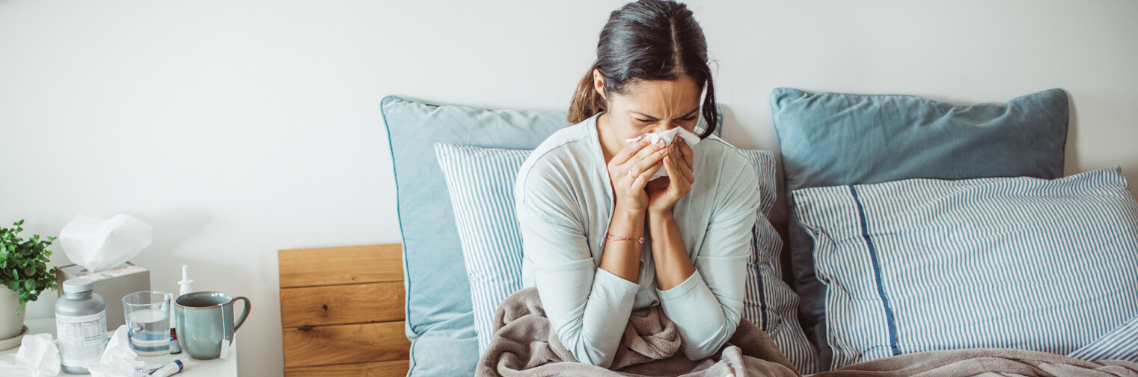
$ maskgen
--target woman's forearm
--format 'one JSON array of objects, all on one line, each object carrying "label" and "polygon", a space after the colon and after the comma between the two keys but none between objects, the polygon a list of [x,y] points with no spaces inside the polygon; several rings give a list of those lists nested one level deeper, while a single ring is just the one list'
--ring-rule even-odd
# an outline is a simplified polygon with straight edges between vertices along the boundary
[{"label": "woman's forearm", "polygon": [[650,212],[647,216],[648,227],[651,235],[651,245],[658,289],[666,291],[677,286],[687,280],[695,271],[693,264],[681,237],[680,232],[672,214],[670,211],[663,213],[654,213]]},{"label": "woman's forearm", "polygon": [[[617,207],[613,214],[607,233],[613,237],[606,236],[606,242],[603,253],[600,268],[633,283],[638,283],[639,267],[643,245],[639,241],[644,235],[645,213],[628,213]],[[632,239],[619,241],[607,239],[620,237]]]}]

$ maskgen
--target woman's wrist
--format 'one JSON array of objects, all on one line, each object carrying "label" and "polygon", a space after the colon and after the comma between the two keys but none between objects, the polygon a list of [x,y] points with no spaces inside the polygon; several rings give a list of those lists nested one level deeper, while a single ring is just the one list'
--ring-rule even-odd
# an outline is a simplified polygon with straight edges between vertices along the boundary
[{"label": "woman's wrist", "polygon": [[632,220],[644,220],[647,214],[647,209],[640,210],[624,208],[620,206],[616,206],[613,213],[613,219],[614,221],[619,217],[623,219]]},{"label": "woman's wrist", "polygon": [[646,217],[646,212],[640,211],[629,210],[617,207],[613,213],[608,230],[610,234],[617,236],[631,238],[635,239],[643,236]]},{"label": "woman's wrist", "polygon": [[657,223],[662,224],[668,221],[674,221],[673,210],[671,208],[664,210],[658,210],[648,209],[646,212],[646,217],[649,224],[651,226]]}]

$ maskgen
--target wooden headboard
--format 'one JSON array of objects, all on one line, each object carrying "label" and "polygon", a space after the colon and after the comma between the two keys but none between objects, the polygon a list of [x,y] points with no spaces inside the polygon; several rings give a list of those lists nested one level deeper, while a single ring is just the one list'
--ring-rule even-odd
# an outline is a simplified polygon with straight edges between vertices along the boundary
[{"label": "wooden headboard", "polygon": [[400,244],[375,245],[283,250],[277,252],[280,277],[280,296],[285,377],[345,376],[402,377],[407,374],[410,343],[404,333],[405,299]]}]

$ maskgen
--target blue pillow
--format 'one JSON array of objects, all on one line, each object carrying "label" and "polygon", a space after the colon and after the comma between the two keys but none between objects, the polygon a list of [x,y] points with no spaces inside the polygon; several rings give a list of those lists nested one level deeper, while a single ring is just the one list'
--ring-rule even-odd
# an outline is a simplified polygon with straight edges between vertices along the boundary
[{"label": "blue pillow", "polygon": [[532,149],[557,130],[568,126],[564,114],[554,112],[487,110],[458,106],[435,105],[387,96],[381,103],[381,109],[386,123],[394,168],[399,218],[402,235],[406,296],[406,330],[408,338],[412,340],[409,376],[449,376],[472,375],[478,358],[478,351],[470,291],[451,204],[444,178],[436,159],[434,144],[440,142],[499,148]]},{"label": "blue pillow", "polygon": [[[795,89],[779,88],[772,91],[771,102],[774,125],[779,139],[787,192],[804,188],[854,184],[868,184],[914,178],[955,179],[1022,176],[1050,179],[1063,177],[1064,153],[1068,121],[1068,97],[1062,89],[1054,89],[1016,98],[1004,104],[981,104],[958,106],[913,96],[822,93],[814,94]],[[815,276],[811,240],[797,224],[791,211],[788,240],[796,291],[802,299],[801,312],[808,335],[813,335],[825,365],[830,355],[825,343],[824,288]],[[793,212],[794,204],[788,200],[788,207]]]},{"label": "blue pillow", "polygon": [[[521,236],[515,210],[513,190],[517,172],[531,150],[490,149],[438,143],[435,147],[439,162],[445,174],[471,287],[474,308],[475,328],[478,334],[480,352],[484,351],[491,339],[493,328],[493,315],[500,302],[524,286],[521,275],[522,249]],[[741,152],[755,165],[759,179],[761,221],[755,225],[752,255],[749,260],[744,311],[743,316],[769,334],[787,357],[803,373],[813,373],[817,368],[817,357],[814,349],[808,342],[798,323],[796,312],[799,299],[782,280],[778,257],[782,244],[780,237],[766,220],[774,204],[776,196],[775,157],[770,152],[746,150]]]},{"label": "blue pillow", "polygon": [[894,355],[967,348],[1016,348],[1068,355],[1138,316],[1138,206],[1119,167],[1087,172],[1052,181],[1030,178],[992,178],[954,181],[919,179],[868,185],[852,185],[796,190],[792,194],[798,219],[815,244],[814,256],[818,278],[826,284],[826,321],[834,368]]}]

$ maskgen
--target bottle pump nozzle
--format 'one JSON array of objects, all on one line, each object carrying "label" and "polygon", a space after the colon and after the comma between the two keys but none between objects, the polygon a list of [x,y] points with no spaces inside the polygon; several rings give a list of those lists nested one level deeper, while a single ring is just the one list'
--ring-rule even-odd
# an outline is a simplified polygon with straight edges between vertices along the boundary
[{"label": "bottle pump nozzle", "polygon": [[194,281],[188,278],[188,265],[183,265],[182,268],[183,279],[177,283],[180,284],[180,289],[179,296],[194,292],[193,291],[192,284]]}]

